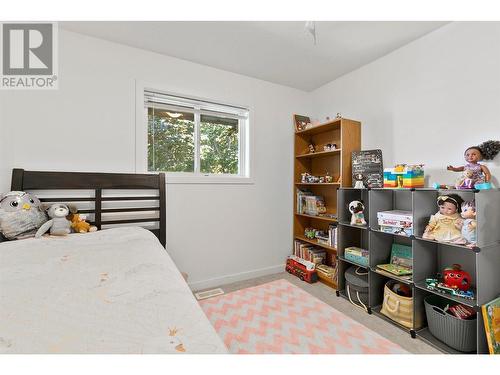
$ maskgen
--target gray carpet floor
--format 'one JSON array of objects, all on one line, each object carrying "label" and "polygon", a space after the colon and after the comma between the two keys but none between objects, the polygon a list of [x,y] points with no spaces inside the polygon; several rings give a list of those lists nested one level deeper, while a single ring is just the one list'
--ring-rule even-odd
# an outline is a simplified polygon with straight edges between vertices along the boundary
[{"label": "gray carpet floor", "polygon": [[285,279],[290,282],[306,291],[317,298],[381,335],[386,338],[399,345],[410,353],[419,354],[442,354],[441,352],[418,338],[412,339],[409,333],[374,315],[370,315],[349,303],[346,299],[336,296],[335,291],[329,287],[319,282],[313,284],[309,284],[300,280],[296,277],[284,272],[233,283],[219,286],[227,293],[246,288],[263,284],[274,280]]}]

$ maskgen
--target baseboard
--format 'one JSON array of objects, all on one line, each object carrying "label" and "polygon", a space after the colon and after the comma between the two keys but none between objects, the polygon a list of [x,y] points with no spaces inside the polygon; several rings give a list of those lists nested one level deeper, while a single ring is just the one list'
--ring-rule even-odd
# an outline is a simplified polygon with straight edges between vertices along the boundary
[{"label": "baseboard", "polygon": [[205,280],[192,282],[188,282],[188,284],[193,291],[196,291],[214,287],[218,287],[222,285],[244,280],[250,279],[267,275],[278,273],[284,271],[284,263],[279,265],[273,266],[250,271],[243,272]]}]

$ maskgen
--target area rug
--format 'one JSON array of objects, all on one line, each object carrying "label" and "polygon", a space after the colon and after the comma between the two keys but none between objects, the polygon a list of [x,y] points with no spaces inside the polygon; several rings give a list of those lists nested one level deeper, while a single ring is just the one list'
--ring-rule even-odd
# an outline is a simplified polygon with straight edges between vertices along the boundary
[{"label": "area rug", "polygon": [[240,354],[248,353],[259,354],[350,354],[401,354],[408,353],[396,344],[388,340],[287,281],[282,279],[268,283],[200,301],[202,308],[230,352]]}]

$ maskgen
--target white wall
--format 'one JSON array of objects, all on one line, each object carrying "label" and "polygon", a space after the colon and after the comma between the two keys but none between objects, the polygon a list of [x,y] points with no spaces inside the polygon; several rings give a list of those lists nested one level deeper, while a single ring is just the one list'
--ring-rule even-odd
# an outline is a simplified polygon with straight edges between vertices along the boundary
[{"label": "white wall", "polygon": [[0,185],[3,191],[8,188],[10,169],[14,167],[37,170],[126,172],[135,172],[135,79],[158,84],[174,92],[250,106],[254,139],[254,185],[167,185],[167,233],[168,249],[179,268],[189,274],[189,280],[194,288],[208,287],[230,281],[283,270],[284,259],[291,251],[292,225],[292,112],[310,113],[309,96],[301,91],[141,50],[65,31],[60,29],[59,58],[59,90],[51,91],[0,92],[0,117],[2,128],[9,136],[1,139],[2,157],[5,152],[11,156],[0,164]]},{"label": "white wall", "polygon": [[[363,122],[362,135],[363,149],[382,148],[386,166],[391,166],[395,163],[425,163],[430,182],[451,183],[460,175],[445,170],[448,164],[463,165],[463,152],[468,147],[490,139],[500,139],[500,23],[496,22],[471,22],[467,23],[451,23],[379,59],[316,90],[311,95],[319,119],[341,112],[344,117],[358,119]],[[486,164],[497,177],[493,180],[497,186],[500,175],[500,155],[492,162]]]}]

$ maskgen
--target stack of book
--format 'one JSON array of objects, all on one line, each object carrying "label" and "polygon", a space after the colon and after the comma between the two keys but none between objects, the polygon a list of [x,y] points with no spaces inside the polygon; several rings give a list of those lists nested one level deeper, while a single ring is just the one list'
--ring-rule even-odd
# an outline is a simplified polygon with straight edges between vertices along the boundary
[{"label": "stack of book", "polygon": [[344,252],[344,256],[346,259],[358,264],[365,266],[368,266],[368,259],[369,251],[358,247],[351,246],[353,247],[349,247],[345,248]]},{"label": "stack of book", "polygon": [[310,244],[298,240],[294,240],[294,255],[298,257],[316,264],[321,264],[325,261],[326,254],[325,250],[314,246]]},{"label": "stack of book", "polygon": [[405,236],[409,236],[413,235],[413,217],[411,211],[395,210],[386,211],[378,212],[377,215],[378,223],[381,231],[388,233],[396,234]]},{"label": "stack of book", "polygon": [[323,197],[314,195],[310,191],[297,189],[297,213],[301,214],[305,214],[313,216],[317,216],[320,214],[325,214],[327,210],[326,211],[325,201]]}]

